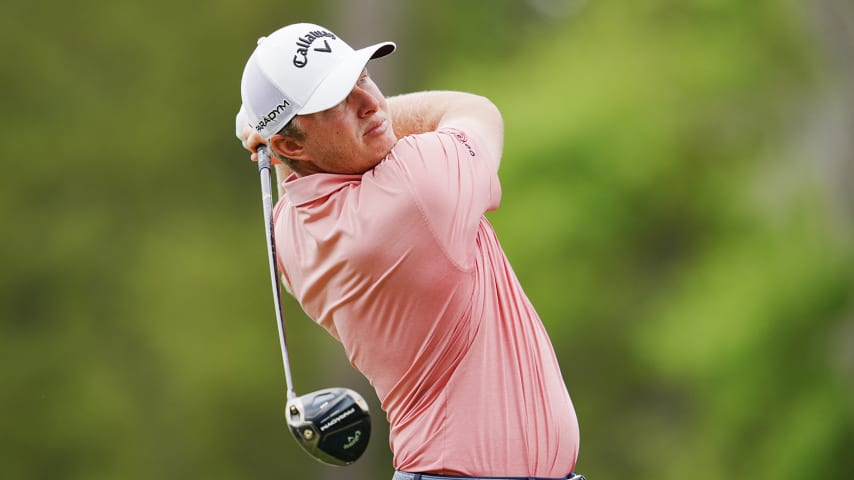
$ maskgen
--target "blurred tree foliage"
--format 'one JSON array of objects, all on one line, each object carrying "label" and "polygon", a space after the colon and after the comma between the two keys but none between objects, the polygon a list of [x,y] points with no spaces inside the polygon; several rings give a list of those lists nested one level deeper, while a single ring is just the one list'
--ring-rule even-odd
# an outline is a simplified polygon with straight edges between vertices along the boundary
[{"label": "blurred tree foliage", "polygon": [[7,4],[0,25],[4,176],[0,180],[0,214],[5,227],[0,280],[0,359],[2,366],[0,461],[4,478],[125,479],[148,478],[391,478],[384,422],[369,386],[348,367],[341,349],[288,302],[289,332],[298,391],[345,383],[371,396],[377,430],[366,458],[345,470],[322,466],[302,454],[285,430],[282,412],[284,389],[266,273],[257,177],[232,133],[242,66],[257,37],[294,20],[325,24],[358,45],[394,37],[401,49],[382,66],[387,95],[421,89],[462,89],[490,96],[503,111],[506,125],[502,208],[490,216],[519,275],[551,333],[580,417],[583,438],[579,469],[593,478],[853,478],[854,332],[852,220],[852,76],[831,53],[852,51],[821,30],[853,19],[847,1],[649,0],[638,2],[563,0],[387,2],[371,1],[272,2],[36,1]]}]

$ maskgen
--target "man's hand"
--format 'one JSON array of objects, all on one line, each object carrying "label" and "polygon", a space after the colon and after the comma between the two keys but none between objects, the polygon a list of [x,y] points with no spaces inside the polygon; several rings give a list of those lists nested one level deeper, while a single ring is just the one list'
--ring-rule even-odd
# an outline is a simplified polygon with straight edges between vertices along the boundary
[{"label": "man's hand", "polygon": [[[251,152],[251,160],[256,163],[258,159],[257,149],[261,145],[266,145],[267,141],[251,127],[246,116],[244,108],[242,106],[236,117],[236,136],[241,142],[244,148]],[[280,164],[282,163],[271,154],[271,164]]]},{"label": "man's hand", "polygon": [[[257,150],[260,145],[267,145],[267,141],[259,134],[247,123],[245,123],[242,129],[240,138],[244,147],[251,152],[251,159],[254,163],[258,161],[258,155]],[[276,157],[271,155],[271,164],[282,164]]]},{"label": "man's hand", "polygon": [[[242,106],[236,117],[236,135],[246,149],[252,153],[250,157],[253,162],[258,162],[258,155],[257,150],[260,145],[267,145],[267,141],[249,124]],[[274,155],[270,155],[271,164],[276,172],[279,197],[281,198],[284,194],[282,183],[293,171]]]}]

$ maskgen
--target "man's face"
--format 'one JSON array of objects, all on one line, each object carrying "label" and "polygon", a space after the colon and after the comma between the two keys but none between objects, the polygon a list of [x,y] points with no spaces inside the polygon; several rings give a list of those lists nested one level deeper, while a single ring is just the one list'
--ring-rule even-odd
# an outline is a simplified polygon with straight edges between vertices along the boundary
[{"label": "man's face", "polygon": [[300,117],[300,128],[305,133],[304,142],[304,151],[310,160],[302,164],[312,173],[320,172],[346,174],[361,174],[377,165],[390,151],[397,140],[394,133],[386,99],[364,69],[352,91],[342,102],[328,110]]}]

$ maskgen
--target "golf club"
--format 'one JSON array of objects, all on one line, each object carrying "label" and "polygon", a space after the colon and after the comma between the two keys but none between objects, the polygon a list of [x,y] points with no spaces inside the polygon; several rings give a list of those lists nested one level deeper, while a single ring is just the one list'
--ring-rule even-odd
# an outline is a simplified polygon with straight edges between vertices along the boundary
[{"label": "golf club", "polygon": [[315,459],[327,464],[341,466],[353,463],[363,454],[367,447],[371,428],[368,406],[363,397],[356,392],[346,388],[329,388],[297,396],[293,387],[281,300],[280,279],[276,262],[272,207],[271,162],[266,147],[260,146],[258,150],[258,165],[261,181],[262,197],[268,256],[275,311],[287,389],[286,421],[298,444]]}]

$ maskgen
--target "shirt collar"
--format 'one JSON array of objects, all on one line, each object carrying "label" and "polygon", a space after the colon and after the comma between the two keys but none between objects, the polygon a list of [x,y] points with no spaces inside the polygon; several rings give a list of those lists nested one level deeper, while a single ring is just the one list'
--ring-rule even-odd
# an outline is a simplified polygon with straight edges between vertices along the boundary
[{"label": "shirt collar", "polygon": [[313,202],[324,197],[327,197],[340,190],[350,185],[361,182],[362,175],[351,175],[320,173],[315,173],[307,176],[300,177],[295,174],[290,175],[283,183],[284,188],[293,205],[297,206]]}]

